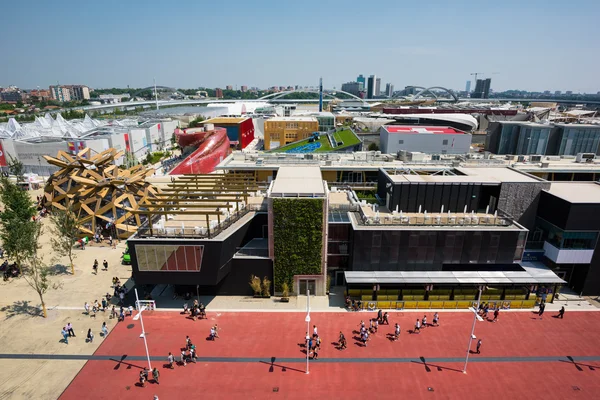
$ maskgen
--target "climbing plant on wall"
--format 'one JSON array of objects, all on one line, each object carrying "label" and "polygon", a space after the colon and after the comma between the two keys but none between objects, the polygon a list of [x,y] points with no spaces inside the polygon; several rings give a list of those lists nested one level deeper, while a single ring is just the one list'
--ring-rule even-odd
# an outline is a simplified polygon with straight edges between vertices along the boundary
[{"label": "climbing plant on wall", "polygon": [[321,273],[322,257],[323,225],[323,199],[307,199],[273,199],[273,223],[274,245],[274,281],[275,291],[281,291],[284,282],[291,286],[295,275],[313,275]]}]

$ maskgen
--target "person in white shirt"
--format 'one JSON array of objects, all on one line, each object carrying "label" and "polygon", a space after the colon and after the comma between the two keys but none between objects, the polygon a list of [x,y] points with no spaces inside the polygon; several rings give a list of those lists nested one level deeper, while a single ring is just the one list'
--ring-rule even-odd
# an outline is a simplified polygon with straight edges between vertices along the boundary
[{"label": "person in white shirt", "polygon": [[86,302],[85,301],[84,307],[86,314],[89,315],[90,313],[90,307],[88,303]]},{"label": "person in white shirt", "polygon": [[313,327],[313,337],[317,337],[318,336],[317,327],[315,324]]},{"label": "person in white shirt", "polygon": [[394,334],[395,336],[395,340],[398,340],[400,335],[400,326],[397,322],[395,325],[395,330]]},{"label": "person in white shirt", "polygon": [[418,318],[415,324],[414,334],[415,333],[420,333],[421,324],[419,319]]}]

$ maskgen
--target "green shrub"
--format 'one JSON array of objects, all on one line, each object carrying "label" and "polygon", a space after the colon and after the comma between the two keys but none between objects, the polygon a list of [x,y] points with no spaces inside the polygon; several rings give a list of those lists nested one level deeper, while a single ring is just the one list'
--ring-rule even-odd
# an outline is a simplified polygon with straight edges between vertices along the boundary
[{"label": "green shrub", "polygon": [[322,259],[323,224],[323,199],[273,199],[273,227],[275,260],[274,265],[274,277],[275,291],[282,291],[284,282],[292,282],[295,275],[315,275],[321,273]]}]

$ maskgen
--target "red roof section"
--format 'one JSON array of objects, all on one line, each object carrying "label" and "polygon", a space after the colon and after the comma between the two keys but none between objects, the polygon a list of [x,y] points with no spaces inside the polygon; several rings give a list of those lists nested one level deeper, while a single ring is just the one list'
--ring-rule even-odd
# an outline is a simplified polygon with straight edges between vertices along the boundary
[{"label": "red roof section", "polygon": [[390,133],[417,134],[462,134],[464,133],[451,127],[435,126],[413,126],[388,125],[383,127]]}]

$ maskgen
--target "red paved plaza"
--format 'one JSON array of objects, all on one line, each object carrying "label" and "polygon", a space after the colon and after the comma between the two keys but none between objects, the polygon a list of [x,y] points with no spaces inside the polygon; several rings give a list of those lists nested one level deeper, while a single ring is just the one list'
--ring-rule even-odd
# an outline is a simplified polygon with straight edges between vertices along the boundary
[{"label": "red paved plaza", "polygon": [[[310,363],[310,375],[304,375],[303,348],[298,345],[303,339],[306,330],[305,313],[251,312],[208,313],[208,320],[193,321],[175,312],[154,312],[143,315],[150,355],[161,360],[151,363],[161,371],[160,385],[149,383],[143,388],[136,386],[140,369],[147,365],[139,321],[128,319],[113,330],[94,356],[111,356],[114,360],[90,360],[62,395],[60,399],[151,399],[155,393],[162,400],[186,397],[193,398],[252,399],[275,398],[290,399],[351,398],[365,396],[383,399],[409,395],[411,399],[528,399],[533,396],[548,399],[600,399],[600,314],[596,312],[567,312],[564,320],[556,319],[547,311],[542,321],[530,312],[501,312],[498,323],[478,322],[474,334],[483,341],[480,355],[472,354],[466,375],[461,372],[473,318],[469,313],[440,313],[440,327],[428,327],[419,334],[408,334],[422,313],[390,313],[390,326],[381,326],[377,334],[372,335],[367,348],[355,344],[353,331],[362,319],[367,323],[376,313],[311,313],[311,327],[316,324],[323,342],[319,360]],[[163,368],[169,351],[178,357],[188,334],[198,349],[199,362],[171,370]],[[336,342],[341,329],[348,340],[348,349],[340,352],[331,343]],[[395,321],[403,327],[400,340],[394,343],[385,337],[392,332]],[[218,323],[220,339],[207,341],[210,326]],[[566,360],[570,355],[578,364]],[[433,314],[427,313],[429,324]]]}]

